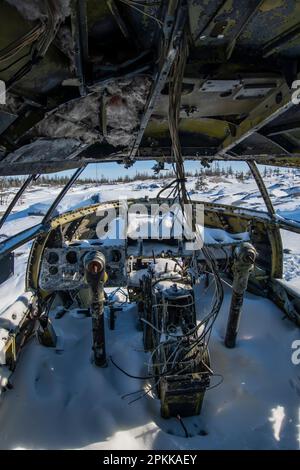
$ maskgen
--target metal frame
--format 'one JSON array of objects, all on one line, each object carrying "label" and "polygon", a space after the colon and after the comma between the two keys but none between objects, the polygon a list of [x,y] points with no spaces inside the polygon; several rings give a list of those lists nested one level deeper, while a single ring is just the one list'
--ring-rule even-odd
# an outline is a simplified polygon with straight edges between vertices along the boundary
[{"label": "metal frame", "polygon": [[37,237],[42,233],[46,231],[46,227],[40,223],[17,234],[16,234],[0,243],[0,260],[7,254],[12,252],[21,246]]},{"label": "metal frame", "polygon": [[186,23],[188,15],[187,4],[182,0],[171,0],[168,6],[168,10],[166,14],[164,30],[164,39],[166,42],[170,38],[168,51],[161,67],[158,73],[146,106],[146,110],[141,120],[139,130],[134,143],[130,151],[129,160],[133,160],[138,151],[146,128],[153,112],[157,100],[167,80],[177,52]]},{"label": "metal frame", "polygon": [[[162,149],[167,157],[172,150],[159,147],[140,147],[144,133],[153,111],[153,107],[162,88],[168,78],[168,72],[172,64],[172,57],[183,29],[186,17],[194,12],[203,13],[207,21],[200,30],[194,33],[196,43],[201,34],[205,33],[206,39],[200,42],[199,52],[193,51],[187,69],[187,73],[206,63],[210,64],[214,62],[213,53],[222,56],[221,63],[225,64],[235,50],[235,44],[258,11],[263,0],[251,0],[241,3],[241,10],[232,7],[237,4],[229,0],[215,2],[215,11],[207,15],[205,10],[207,2],[196,0],[192,2],[184,0],[171,0],[167,2],[162,2],[161,15],[165,17],[163,35],[156,27],[156,48],[163,39],[170,49],[159,57],[159,69],[156,73],[156,78],[133,146],[130,150],[116,148],[103,151],[95,161],[131,161],[145,155],[153,159]],[[228,151],[283,113],[292,106],[289,87],[283,82],[283,85],[266,98],[260,105],[253,109],[232,134],[228,135],[218,149],[212,147],[207,151],[207,158],[226,159]],[[110,70],[108,76],[95,80],[93,76],[87,77],[87,65],[89,57],[87,18],[87,0],[72,0],[71,5],[71,16],[72,32],[75,44],[75,54],[76,74],[79,81],[78,86],[82,95],[96,89],[101,82],[126,76],[127,65],[121,63],[112,74]],[[28,143],[26,133],[42,120],[47,112],[54,110],[61,103],[78,98],[78,88],[69,86],[66,91],[67,98],[53,92],[50,100],[43,98],[33,97],[34,101],[27,99],[26,104],[16,119],[0,137],[0,141],[6,146],[8,151],[15,151],[21,142],[25,145]],[[267,160],[278,165],[279,158],[284,158],[283,164],[288,164],[288,157],[294,166],[300,165],[300,148],[289,146],[288,140],[271,138],[272,134],[267,136],[277,147],[283,150],[283,155],[264,155],[254,148],[252,155],[240,155],[240,160],[256,160],[267,164]],[[281,34],[273,33],[277,36],[261,46],[259,52],[268,56],[288,46],[290,41],[299,38],[300,30],[299,22],[295,25],[295,19],[289,14],[287,30]],[[72,158],[71,153],[65,161],[24,163],[24,172],[31,173],[60,170],[67,168]],[[296,77],[295,69],[296,60],[283,55],[282,59],[276,56],[270,59],[270,63],[277,72],[290,78],[289,82]],[[105,0],[126,38],[136,42],[135,36],[115,0]],[[132,63],[129,68],[133,67],[132,75],[136,75],[147,69],[152,76],[157,65],[151,56],[150,61]],[[220,37],[214,51],[210,51],[210,34],[219,22],[224,22],[224,35]],[[192,148],[190,152],[187,147],[184,151],[187,158],[204,159],[206,156],[202,149]],[[2,167],[2,174],[13,173],[18,170],[20,163],[7,163],[8,170]],[[75,162],[73,167],[92,160],[85,159],[85,151],[82,151],[82,160]],[[1,162],[4,167],[6,157],[5,155]],[[235,57],[240,61],[239,50]],[[241,57],[241,63],[245,65],[245,59]],[[200,60],[196,60],[198,52]],[[56,165],[55,170],[52,165]]]},{"label": "metal frame", "polygon": [[[42,222],[21,232],[16,234],[0,243],[0,259],[4,257],[6,254],[10,253],[19,247],[39,236],[41,234],[48,231],[50,228],[50,222],[54,212],[56,208],[65,195],[84,170],[86,166],[83,166],[75,171],[75,172],[59,194],[58,195],[50,207],[43,219]],[[33,174],[32,176],[28,178],[18,193],[19,197],[21,195],[32,180],[34,176]],[[27,185],[24,187],[25,183]]]},{"label": "metal frame", "polygon": [[115,2],[114,0],[106,0],[106,3],[110,10],[120,30],[125,38],[125,39],[129,40],[131,39],[130,34],[130,33],[126,24],[122,17],[118,7]]},{"label": "metal frame", "polygon": [[275,215],[275,211],[271,200],[267,189],[265,185],[260,172],[255,162],[256,161],[247,162],[247,163],[254,179],[259,189],[268,211],[269,215],[273,218]]},{"label": "metal frame", "polygon": [[39,177],[41,175],[35,175],[35,174],[29,176],[15,195],[11,202],[4,213],[0,221],[0,229],[1,229],[11,212],[13,208],[14,208],[18,201],[32,181],[36,181]]},{"label": "metal frame", "polygon": [[[277,277],[281,278],[283,274],[283,249],[282,240],[279,228],[272,227],[267,230],[270,243],[272,248],[272,252],[276,254],[276,256],[272,256],[272,277],[276,278]],[[266,206],[270,217],[272,220],[276,219],[276,213],[267,189],[264,183],[263,179],[255,161],[250,161],[252,162],[247,162],[253,177],[255,181]]]},{"label": "metal frame", "polygon": [[78,178],[85,168],[85,166],[83,166],[75,171],[75,172],[59,194],[58,195],[50,207],[43,219],[42,224],[44,225],[48,223],[52,216],[56,208],[60,202],[74,183]]},{"label": "metal frame", "polygon": [[264,0],[253,0],[249,2],[249,8],[250,10],[248,14],[242,20],[242,21],[238,27],[238,29],[234,36],[231,40],[226,49],[226,59],[229,60],[234,50],[237,40],[243,32],[246,27],[257,13],[259,8],[264,2]]},{"label": "metal frame", "polygon": [[280,35],[275,38],[274,38],[266,44],[265,45],[263,49],[263,57],[268,57],[275,53],[280,51],[285,47],[287,43],[296,39],[299,39],[300,31],[300,25],[299,23],[294,26]]},{"label": "metal frame", "polygon": [[[46,234],[49,230],[57,228],[63,222],[65,223],[70,222],[94,212],[96,205],[98,208],[99,204],[95,204],[78,210],[68,212],[48,221],[47,223],[41,223],[34,226],[5,240],[0,243],[0,259],[8,253],[13,251],[27,242],[36,238],[41,234]],[[283,219],[276,216],[272,217],[267,213],[250,209],[245,209],[244,214],[240,207],[229,206],[222,204],[217,204],[205,202],[205,206],[210,210],[219,211],[221,214],[228,215],[232,214],[237,215],[242,219],[252,217],[261,222],[268,223],[270,227],[279,228],[296,233],[300,234],[300,223]],[[116,202],[112,201],[108,204],[116,204]],[[195,203],[201,203],[201,201],[192,201]],[[145,202],[151,202],[151,200],[145,200]]]},{"label": "metal frame", "polygon": [[196,42],[197,42],[207,29],[212,29],[216,18],[219,15],[226,10],[227,7],[230,6],[230,0],[223,0],[223,2],[217,8],[215,12],[212,17],[209,18],[205,25],[199,32],[194,40]]},{"label": "metal frame", "polygon": [[86,4],[86,0],[74,0],[74,4],[72,10],[71,18],[72,28],[72,33],[75,46],[75,60],[76,74],[79,81],[79,89],[82,96],[86,96],[86,66],[88,59],[88,32],[87,25]]},{"label": "metal frame", "polygon": [[[26,243],[41,236],[41,243],[35,244],[35,249],[42,250],[45,243],[50,232],[60,226],[82,218],[94,213],[99,204],[95,204],[84,208],[65,213],[45,223],[41,223],[22,232],[0,243],[0,259],[7,254]],[[254,218],[256,222],[267,226],[271,247],[275,254],[280,248],[278,237],[275,236],[279,228],[300,234],[300,223],[285,220],[278,217],[276,215],[272,216],[270,214],[248,209],[243,212],[240,207],[235,207],[205,202],[205,210],[209,212],[212,211],[225,216],[233,216],[249,221]],[[280,259],[276,259],[272,264],[272,280],[278,274],[280,278]],[[27,273],[31,265],[31,254],[28,262]],[[111,201],[109,205],[115,205],[118,203]],[[195,204],[202,204],[201,201],[194,201]],[[151,199],[146,201],[151,204]],[[60,196],[56,201],[61,200]],[[133,200],[128,202],[135,202]],[[65,193],[65,187],[63,191]]]},{"label": "metal frame", "polygon": [[250,112],[247,118],[242,121],[235,131],[235,135],[230,135],[224,139],[218,151],[217,156],[224,156],[232,149],[254,133],[258,131],[266,125],[295,105],[291,100],[291,91],[285,81],[282,85],[273,92],[254,109]]},{"label": "metal frame", "polygon": [[[230,30],[232,31],[236,26],[237,29],[232,36],[225,49],[225,58],[229,60],[234,50],[237,40],[251,20],[252,20],[264,0],[250,0],[247,7],[248,9],[245,14],[241,16],[240,22],[236,25],[235,23],[226,26],[226,37],[230,37]],[[201,36],[209,37],[218,21],[218,17],[223,18],[226,14],[232,7],[232,0],[224,0],[217,8],[213,16],[209,18],[207,22],[197,35],[194,41],[195,43],[199,40]]]},{"label": "metal frame", "polygon": [[[290,154],[285,150],[275,152],[276,147],[279,148],[277,143],[273,152],[269,153],[262,151],[258,154],[250,154],[246,148],[243,153],[239,153],[236,157],[232,157],[228,154],[222,155],[217,154],[217,148],[192,147],[182,146],[182,153],[185,159],[198,161],[203,163],[217,161],[256,161],[257,164],[271,165],[275,166],[300,168],[300,150]],[[128,154],[120,151],[106,156],[101,155],[101,148],[95,145],[80,151],[81,159],[78,159],[79,154],[78,150],[73,155],[73,160],[71,156],[67,159],[50,163],[45,163],[37,162],[23,165],[22,168],[26,174],[33,173],[50,173],[67,170],[72,170],[82,166],[83,164],[113,162],[124,163],[128,158]],[[152,160],[168,162],[172,162],[173,158],[171,148],[162,145],[152,146],[146,145],[139,148],[135,158],[131,161],[147,161]],[[15,175],[23,174],[18,163],[14,168],[14,171],[5,171],[0,168],[0,176]]]},{"label": "metal frame", "polygon": [[282,134],[296,131],[300,131],[300,123],[298,119],[297,121],[284,123],[279,125],[276,125],[272,126],[266,130],[266,136],[271,137]]},{"label": "metal frame", "polygon": [[293,148],[291,144],[284,137],[280,136],[272,136],[266,135],[260,132],[261,133],[257,134],[267,142],[276,147],[281,151],[287,155],[291,155],[290,154],[293,150]]}]

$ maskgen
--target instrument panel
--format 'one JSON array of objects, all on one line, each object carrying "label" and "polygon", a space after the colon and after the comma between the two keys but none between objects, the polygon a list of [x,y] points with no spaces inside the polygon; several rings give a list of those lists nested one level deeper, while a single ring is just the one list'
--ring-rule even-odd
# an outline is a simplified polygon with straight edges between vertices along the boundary
[{"label": "instrument panel", "polygon": [[84,269],[84,258],[87,253],[93,251],[99,251],[105,256],[106,262],[106,271],[108,276],[107,287],[114,287],[126,285],[126,277],[125,248],[119,245],[113,246],[114,245],[106,246],[101,242],[97,240],[74,242],[60,248],[46,248],[44,252],[39,278],[39,287],[48,291],[60,291],[81,289],[87,286]]}]

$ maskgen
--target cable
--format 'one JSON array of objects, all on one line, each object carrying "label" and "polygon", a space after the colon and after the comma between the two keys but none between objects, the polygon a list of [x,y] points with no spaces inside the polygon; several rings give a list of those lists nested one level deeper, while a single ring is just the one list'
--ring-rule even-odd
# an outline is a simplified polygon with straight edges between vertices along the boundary
[{"label": "cable", "polygon": [[153,1],[149,3],[146,3],[140,2],[137,0],[129,0],[127,1],[138,6],[147,7],[159,6],[161,2],[161,0]]},{"label": "cable", "polygon": [[41,24],[34,27],[32,30],[25,34],[20,38],[13,42],[8,46],[0,51],[0,63],[8,60],[12,58],[19,53],[22,49],[35,42],[41,37],[45,30],[45,25]]},{"label": "cable", "polygon": [[[172,150],[175,161],[175,171],[178,181],[178,196],[181,204],[183,215],[185,204],[192,204],[191,199],[187,192],[185,184],[185,173],[178,130],[179,125],[180,105],[183,78],[188,51],[187,36],[186,31],[183,35],[180,46],[178,49],[177,56],[173,66],[169,89],[169,126],[172,143]],[[203,243],[198,227],[195,225],[196,239],[202,242],[202,252],[211,271],[215,278],[216,284],[216,297],[211,314],[208,318],[205,327],[204,332],[201,336],[202,340],[207,334],[210,339],[211,330],[222,305],[224,293],[222,283],[218,272],[218,268],[214,259],[213,259],[209,250]]]},{"label": "cable", "polygon": [[223,375],[219,374],[214,374],[211,376],[217,377],[221,377],[220,383],[219,381],[217,384],[216,384],[212,386],[207,388],[206,390],[208,391],[213,389],[216,388],[223,383],[224,379]]},{"label": "cable", "polygon": [[[192,329],[187,333],[182,335],[173,335],[168,333],[168,336],[177,338],[180,337],[187,337],[191,336],[200,330],[203,325],[207,325],[209,321],[212,317],[215,322],[215,313],[216,307],[214,304],[214,306],[209,314],[200,322]],[[164,334],[164,332],[157,328],[153,324],[148,321],[144,319],[140,320],[147,324],[160,334]],[[198,340],[203,341],[208,330],[204,330],[204,333],[200,335],[197,339],[197,342],[199,342]],[[151,306],[153,307],[152,308],[162,307],[164,305],[162,304],[155,304]],[[183,307],[179,305],[177,305],[169,304],[170,306],[175,307]],[[192,304],[186,305],[184,307],[190,306],[196,304],[193,302]],[[159,280],[155,282],[159,282],[161,280]],[[216,305],[219,306],[219,303]]]},{"label": "cable", "polygon": [[143,398],[151,392],[149,391],[151,391],[155,388],[158,383],[157,381],[154,385],[149,387],[147,391],[140,396],[133,400],[129,402],[128,401],[128,405],[130,405],[139,400]]},{"label": "cable", "polygon": [[[130,378],[137,380],[149,380],[155,378],[155,379],[164,377],[170,374],[174,371],[172,370],[166,372],[166,373],[154,375],[142,376],[137,376],[129,373],[118,365],[115,362],[112,358],[112,356],[109,356],[109,358],[114,366],[120,371],[124,374]],[[180,370],[181,375],[186,369],[190,367],[190,365],[189,365],[184,369]],[[209,374],[210,376],[209,372],[203,372],[203,374]]]},{"label": "cable", "polygon": [[110,359],[113,365],[119,370],[127,376],[134,379],[141,380],[148,380],[154,378],[153,376],[136,376],[131,374],[127,372],[115,363],[111,356],[109,356]]},{"label": "cable", "polygon": [[180,423],[185,433],[185,437],[188,438],[189,436],[187,429],[180,415],[178,414],[176,417],[176,418]]},{"label": "cable", "polygon": [[[202,244],[202,251],[208,267],[214,277],[215,285],[215,292],[212,302],[211,310],[202,321],[184,335],[168,335],[177,339],[176,345],[168,355],[168,348],[172,342],[160,342],[152,352],[149,363],[152,362],[152,369],[159,368],[159,374],[154,374],[143,377],[132,375],[125,371],[111,359],[112,363],[122,372],[129,377],[136,379],[148,380],[154,378],[157,382],[140,396],[134,399],[132,403],[147,395],[160,381],[164,377],[173,373],[182,374],[187,370],[191,371],[199,362],[199,355],[201,354],[200,360],[208,370],[201,375],[220,376],[222,380],[208,389],[214,388],[222,383],[223,377],[218,374],[214,374],[210,368],[205,363],[204,358],[207,353],[207,345],[210,339],[213,326],[220,311],[224,295],[223,288],[216,261],[206,246]],[[171,188],[170,195],[179,201],[183,215],[186,219],[185,204],[193,204],[186,188],[185,172],[178,130],[179,126],[180,106],[183,79],[188,50],[187,35],[184,31],[172,69],[172,74],[169,84],[169,126],[172,143],[172,152],[174,157],[176,178],[169,183],[157,194],[158,200],[165,191]],[[160,326],[157,320],[160,316],[160,307],[163,313],[167,304],[158,302],[152,306],[152,323],[145,319],[140,319],[154,330],[153,336],[164,333],[164,325],[162,321]],[[196,224],[192,227],[197,241],[203,242],[199,228]],[[199,276],[197,261],[194,252],[192,262],[194,266],[195,274]],[[174,308],[181,308],[194,306],[194,301],[187,306],[170,304]],[[160,280],[156,280],[150,284],[152,291]],[[178,363],[187,365],[182,368],[178,369]],[[120,0],[129,5],[129,0]],[[171,368],[167,367],[172,359]],[[202,348],[197,348],[200,344]]]},{"label": "cable", "polygon": [[12,43],[0,52],[0,63],[9,59],[11,59],[16,55],[24,48],[30,45],[32,46],[28,54],[25,55],[1,71],[7,70],[28,55],[31,55],[31,59],[20,68],[10,79],[6,81],[6,91],[9,91],[12,86],[18,81],[31,71],[34,65],[38,64],[45,55],[50,45],[55,37],[62,20],[55,4],[52,0],[46,0],[47,16],[47,21],[42,20],[40,24],[36,26],[30,31],[20,38]]},{"label": "cable", "polygon": [[22,60],[27,57],[31,54],[31,50],[25,54],[17,59],[13,62],[4,68],[2,69],[0,69],[0,73],[1,73],[7,70]]},{"label": "cable", "polygon": [[[151,390],[153,390],[159,383],[161,379],[161,377],[159,377],[159,379],[144,393],[136,399],[129,402],[128,404],[131,404],[149,394]],[[145,392],[144,391],[143,389],[133,392],[129,393],[122,396],[122,398],[125,398],[129,396],[134,395],[141,392]],[[167,365],[170,360],[173,354],[175,353],[179,346],[179,343],[177,347],[177,348],[172,352],[166,362],[165,366]],[[161,342],[152,352],[149,362],[150,364],[151,359],[155,352],[160,346],[161,348]],[[149,365],[148,363],[148,370],[150,370]],[[157,378],[155,375],[153,377]]]},{"label": "cable", "polygon": [[[137,11],[143,15],[150,18],[156,22],[160,27],[164,27],[164,23],[156,17],[148,13],[147,13],[136,6],[137,4],[131,0],[118,0],[128,6]],[[139,4],[137,5],[143,6],[143,5]],[[150,5],[146,5],[148,6],[150,6]]]}]

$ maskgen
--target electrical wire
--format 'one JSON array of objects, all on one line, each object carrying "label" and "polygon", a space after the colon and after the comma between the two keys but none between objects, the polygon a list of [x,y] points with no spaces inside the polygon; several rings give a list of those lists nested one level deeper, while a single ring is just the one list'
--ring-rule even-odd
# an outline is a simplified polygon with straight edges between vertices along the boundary
[{"label": "electrical wire", "polygon": [[224,378],[222,374],[215,374],[215,372],[212,376],[216,377],[220,377],[221,379],[218,383],[213,385],[213,386],[208,387],[206,390],[208,390],[208,391],[218,387],[220,385],[224,382]]},{"label": "electrical wire", "polygon": [[0,51],[0,63],[12,59],[16,55],[23,49],[28,46],[37,41],[45,31],[45,25],[41,24],[36,26],[30,31],[15,41],[14,41],[8,46]]},{"label": "electrical wire", "polygon": [[187,429],[180,415],[178,414],[176,417],[177,421],[178,420],[182,427],[185,433],[185,437],[188,438],[189,436]]},{"label": "electrical wire", "polygon": [[152,1],[148,3],[140,2],[137,0],[128,0],[129,2],[138,6],[147,7],[159,6],[161,4],[161,0],[153,1]]},{"label": "electrical wire", "polygon": [[137,5],[142,6],[151,6],[149,5],[143,5],[139,3],[137,3],[131,0],[118,0],[128,6],[137,11],[143,15],[150,18],[156,22],[160,27],[162,27],[164,26],[163,22],[156,17],[144,11],[137,7]]},{"label": "electrical wire", "polygon": [[30,72],[35,64],[38,64],[45,55],[49,47],[56,35],[62,20],[56,5],[52,0],[46,0],[47,19],[42,19],[39,24],[23,36],[12,43],[1,51],[0,52],[0,63],[14,58],[21,51],[26,47],[31,45],[30,51],[0,71],[3,71],[7,70],[30,54],[31,57],[15,74],[6,81],[6,91],[9,91],[14,84]]},{"label": "electrical wire", "polygon": [[[112,356],[108,356],[113,365],[121,372],[128,377],[137,380],[147,380],[161,378],[171,374],[172,373],[177,371],[172,370],[168,371],[165,373],[154,375],[143,376],[139,376],[132,374],[128,372],[117,364],[113,359]],[[190,367],[189,363],[188,365],[185,369],[181,369],[180,372],[181,374]],[[201,373],[205,375],[210,374],[209,372],[203,372]]]},{"label": "electrical wire", "polygon": [[22,60],[27,57],[32,53],[32,50],[29,51],[25,54],[20,57],[13,62],[11,63],[7,66],[1,69],[0,68],[0,73],[4,72],[21,61]]},{"label": "electrical wire", "polygon": [[[185,31],[182,38],[176,58],[173,65],[172,74],[169,87],[169,126],[172,143],[172,151],[175,162],[175,172],[177,176],[178,184],[178,196],[184,216],[185,214],[185,204],[193,204],[185,186],[185,172],[178,130],[179,126],[180,106],[182,85],[185,67],[188,52],[187,35]],[[222,304],[224,295],[223,288],[216,261],[212,256],[208,248],[204,245],[199,228],[195,223],[192,229],[196,236],[196,240],[201,243],[201,249],[209,268],[215,279],[216,287],[216,294],[211,312],[200,324],[196,326],[196,329],[204,325],[204,329],[195,343],[193,343],[187,354],[197,345],[205,339],[207,344],[210,338],[212,329]],[[197,269],[196,261],[194,258],[194,264]],[[193,257],[196,257],[194,252]]]},{"label": "electrical wire", "polygon": [[[203,243],[198,225],[192,227],[196,236],[196,240],[201,242],[201,249],[209,269],[214,278],[215,284],[215,292],[209,313],[193,328],[183,335],[168,335],[176,337],[176,346],[166,358],[167,347],[171,343],[165,342],[159,343],[157,347],[153,350],[150,359],[153,368],[158,366],[160,374],[154,374],[143,377],[132,375],[125,371],[111,359],[113,364],[126,375],[132,378],[146,380],[154,378],[157,382],[140,396],[134,399],[132,403],[147,395],[159,382],[162,378],[173,373],[182,373],[187,370],[191,370],[199,354],[201,354],[201,362],[206,366],[203,356],[207,351],[207,347],[215,321],[220,311],[224,295],[223,288],[216,261],[208,249]],[[184,165],[178,131],[179,127],[180,107],[183,78],[188,51],[187,33],[185,31],[182,37],[173,66],[169,86],[169,127],[172,144],[172,152],[175,162],[174,167],[176,178],[169,183],[157,194],[158,200],[166,190],[171,189],[169,195],[178,200],[186,219],[185,204],[193,204],[187,191]],[[159,308],[166,309],[165,304],[157,303],[152,306],[152,312],[153,324],[145,319],[140,319],[146,324],[157,334],[163,334],[163,329],[157,325],[155,319],[159,318]],[[194,265],[195,274],[199,276],[196,256],[194,252],[192,261]],[[221,375],[212,373],[211,369],[207,366],[207,372],[202,372],[202,375],[217,376]],[[186,367],[178,369],[178,361],[182,364],[187,363]],[[153,290],[159,280],[150,283]],[[209,388],[214,388],[222,382],[223,378],[220,382]],[[129,5],[129,0],[120,0]],[[188,305],[194,307],[194,301]],[[171,368],[167,366],[172,361]],[[148,363],[148,371],[151,369]],[[188,344],[185,343],[188,337]],[[197,348],[200,344],[201,348]]]}]

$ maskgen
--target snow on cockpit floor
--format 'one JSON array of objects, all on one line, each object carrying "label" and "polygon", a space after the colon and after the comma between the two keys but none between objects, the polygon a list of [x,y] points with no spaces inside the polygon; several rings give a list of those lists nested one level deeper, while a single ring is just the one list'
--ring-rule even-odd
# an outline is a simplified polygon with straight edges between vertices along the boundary
[{"label": "snow on cockpit floor", "polygon": [[[201,415],[183,419],[191,437],[185,439],[183,429],[176,419],[163,420],[160,416],[160,401],[152,396],[146,396],[129,405],[128,401],[140,395],[132,395],[123,400],[122,395],[137,391],[147,383],[129,378],[110,363],[106,369],[96,368],[91,362],[91,318],[80,315],[74,310],[54,322],[59,339],[57,349],[46,348],[38,344],[35,338],[25,347],[12,380],[14,388],[5,393],[0,404],[0,448],[55,449],[79,448],[112,449],[300,449],[300,368],[292,363],[292,343],[299,338],[299,329],[283,317],[282,312],[268,300],[251,294],[246,296],[237,347],[232,350],[224,348],[223,341],[230,299],[230,290],[226,287],[223,307],[215,325],[210,343],[211,364],[214,371],[225,378],[221,385],[206,392]],[[106,330],[107,340],[107,352],[116,363],[131,374],[146,376],[149,354],[143,352],[142,333],[136,329],[136,307],[130,304],[123,311],[118,313],[115,331]],[[212,384],[218,382],[217,376]]]}]

